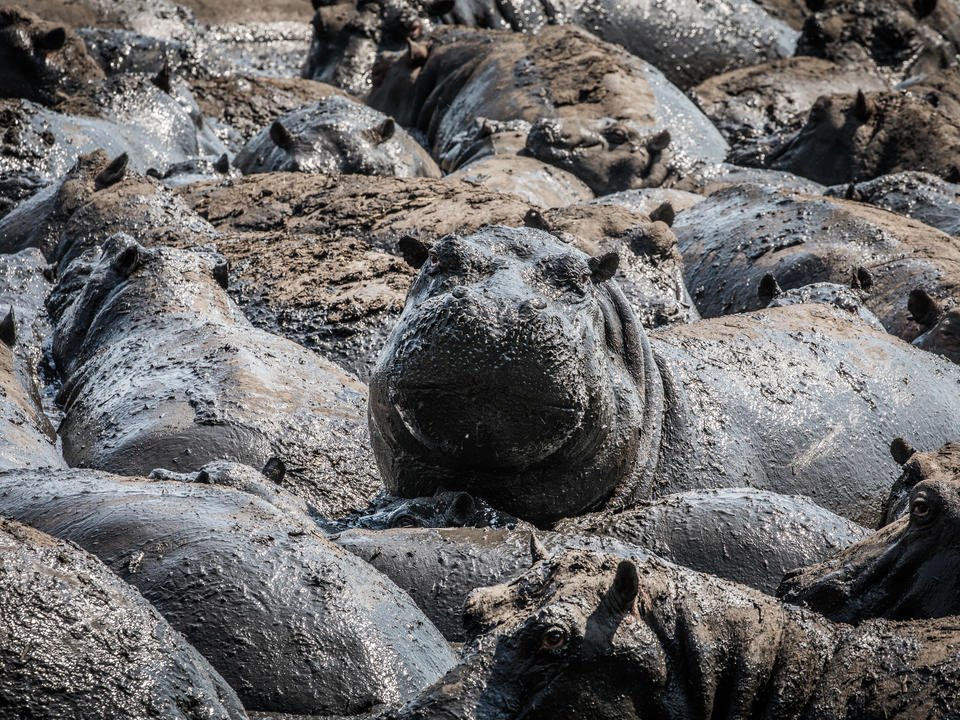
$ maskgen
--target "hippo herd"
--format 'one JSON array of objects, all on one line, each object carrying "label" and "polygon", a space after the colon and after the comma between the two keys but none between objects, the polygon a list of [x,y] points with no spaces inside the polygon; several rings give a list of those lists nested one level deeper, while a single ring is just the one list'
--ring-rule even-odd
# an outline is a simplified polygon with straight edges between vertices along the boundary
[{"label": "hippo herd", "polygon": [[0,719],[35,719],[682,720],[921,720],[960,717],[960,1],[956,0],[373,0],[267,0],[256,5],[212,0],[24,0],[0,7]]}]

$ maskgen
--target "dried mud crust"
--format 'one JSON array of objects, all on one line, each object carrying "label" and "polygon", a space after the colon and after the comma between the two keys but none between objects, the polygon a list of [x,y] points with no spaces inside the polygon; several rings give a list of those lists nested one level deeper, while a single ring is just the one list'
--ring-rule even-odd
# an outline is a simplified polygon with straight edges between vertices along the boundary
[{"label": "dried mud crust", "polygon": [[[191,9],[198,21],[207,23],[268,22],[288,21],[309,22],[313,14],[310,3],[305,0],[260,0],[254,3],[239,3],[232,0],[179,0],[178,4]],[[94,0],[19,0],[19,4],[47,20],[64,23],[76,27],[93,27],[114,28],[120,26],[119,19],[108,4]],[[121,7],[122,1],[115,4]]]}]

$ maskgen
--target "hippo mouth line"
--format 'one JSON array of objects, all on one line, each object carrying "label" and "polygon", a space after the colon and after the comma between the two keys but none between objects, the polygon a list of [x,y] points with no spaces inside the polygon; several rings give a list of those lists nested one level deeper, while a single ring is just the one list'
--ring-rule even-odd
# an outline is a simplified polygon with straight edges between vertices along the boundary
[{"label": "hippo mouth line", "polygon": [[579,410],[576,404],[566,397],[550,398],[545,398],[543,392],[535,392],[536,388],[523,389],[513,385],[478,384],[468,385],[452,383],[422,383],[420,384],[404,384],[395,386],[396,392],[401,394],[438,393],[450,396],[457,396],[467,399],[481,399],[493,397],[500,395],[509,395],[518,399],[531,401],[538,407],[550,409],[575,412]]}]

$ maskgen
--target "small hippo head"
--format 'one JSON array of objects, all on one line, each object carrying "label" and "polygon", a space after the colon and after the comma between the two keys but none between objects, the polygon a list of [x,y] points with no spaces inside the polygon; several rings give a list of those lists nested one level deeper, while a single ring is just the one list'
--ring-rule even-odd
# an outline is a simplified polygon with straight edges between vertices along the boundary
[{"label": "small hippo head", "polygon": [[576,122],[572,120],[542,119],[535,122],[526,140],[526,151],[538,159],[570,171],[582,180],[599,196],[623,190],[662,186],[671,174],[671,160],[669,152],[670,133],[665,130],[643,136],[629,123],[603,118],[589,123]]},{"label": "small hippo head", "polygon": [[960,444],[949,444],[936,453],[914,453],[905,465],[904,476],[925,478],[913,483],[907,494],[907,516],[894,520],[869,537],[849,547],[823,563],[793,571],[784,577],[777,594],[786,601],[807,606],[837,621],[855,623],[871,618],[914,619],[960,614],[960,482],[956,463],[960,458]]},{"label": "small hippo head", "polygon": [[948,358],[955,362],[960,362],[960,307],[945,307],[943,303],[935,299],[922,288],[915,288],[911,293],[907,304],[912,318],[925,331],[912,341],[913,345]]},{"label": "small hippo head", "polygon": [[469,596],[464,613],[464,627],[473,638],[464,650],[460,664],[400,712],[392,720],[437,720],[456,717],[464,720],[586,718],[597,720],[636,720],[642,717],[668,717],[660,714],[644,714],[656,708],[656,695],[668,683],[668,661],[655,631],[643,620],[649,598],[636,562],[604,555],[570,552],[557,559],[542,561],[511,584],[478,589]]},{"label": "small hippo head", "polygon": [[429,494],[439,487],[469,491],[500,509],[534,522],[548,522],[600,506],[621,484],[646,468],[653,432],[645,424],[646,413],[662,409],[662,386],[646,337],[618,286],[609,281],[618,266],[616,253],[594,259],[540,230],[491,226],[468,237],[446,236],[428,250],[422,246],[405,248],[407,258],[423,265],[408,294],[405,309],[380,355],[371,380],[369,414],[374,450],[389,492],[407,497]]},{"label": "small hippo head", "polygon": [[38,16],[17,7],[0,8],[0,97],[20,97],[51,105],[75,92],[86,82],[104,77],[102,70],[88,54],[82,40],[70,29],[42,21]]},{"label": "small hippo head", "polygon": [[484,501],[476,498],[465,492],[438,490],[432,497],[393,499],[380,506],[347,519],[344,527],[358,527],[374,530],[397,528],[489,527],[511,527],[517,523],[517,519],[496,510]]},{"label": "small hippo head", "polygon": [[287,114],[259,133],[237,154],[234,165],[245,174],[281,171],[296,171],[329,174],[345,173],[388,176],[413,176],[425,174],[424,165],[435,167],[424,151],[389,118],[366,106],[341,96],[328,96],[311,105]]}]

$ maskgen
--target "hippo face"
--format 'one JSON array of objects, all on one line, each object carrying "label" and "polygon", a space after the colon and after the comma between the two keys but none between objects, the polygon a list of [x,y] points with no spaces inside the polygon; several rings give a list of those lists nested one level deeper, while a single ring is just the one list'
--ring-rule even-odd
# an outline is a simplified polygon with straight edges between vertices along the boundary
[{"label": "hippo face", "polygon": [[64,91],[75,91],[81,82],[103,77],[103,73],[86,52],[82,42],[72,31],[42,21],[34,14],[15,8],[2,8],[0,12],[0,97],[21,97],[49,104],[65,97]]},{"label": "hippo face", "polygon": [[931,328],[911,342],[915,346],[944,356],[955,362],[960,362],[960,309],[952,308],[942,314]]},{"label": "hippo face", "polygon": [[407,497],[429,494],[439,487],[464,490],[489,501],[493,506],[534,522],[547,522],[602,504],[622,479],[634,473],[644,411],[643,365],[653,365],[645,338],[620,290],[609,279],[617,268],[615,253],[594,259],[540,230],[493,226],[468,237],[447,236],[433,246],[408,294],[405,309],[380,355],[371,380],[369,415],[375,453],[389,492]]},{"label": "hippo face", "polygon": [[527,138],[526,149],[536,158],[569,171],[578,176],[598,195],[632,189],[662,186],[670,174],[670,157],[667,151],[671,139],[668,130],[642,137],[631,124],[606,118],[586,124],[569,120],[543,119],[534,124]]},{"label": "hippo face", "polygon": [[960,582],[957,570],[960,565],[960,483],[953,479],[923,480],[914,486],[909,497],[909,513],[823,563],[788,573],[778,590],[778,595],[789,602],[805,605],[837,621],[855,623],[869,618],[914,619],[939,617],[960,613]]},{"label": "hippo face", "polygon": [[632,720],[643,716],[653,694],[667,682],[667,662],[658,638],[642,617],[644,596],[636,563],[607,556],[593,556],[573,551],[556,560],[540,563],[511,584],[480,589],[471,594],[465,608],[464,623],[468,633],[484,633],[467,646],[460,665],[398,714],[402,720],[424,720],[454,717],[471,720],[591,717],[597,720]]}]

